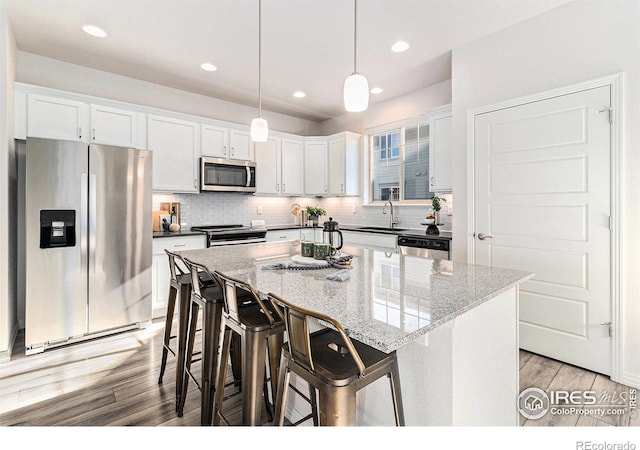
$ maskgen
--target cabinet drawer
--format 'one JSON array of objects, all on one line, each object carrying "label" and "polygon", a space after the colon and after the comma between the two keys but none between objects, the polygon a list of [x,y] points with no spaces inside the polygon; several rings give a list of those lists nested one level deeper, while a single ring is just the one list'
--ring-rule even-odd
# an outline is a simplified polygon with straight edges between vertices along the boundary
[{"label": "cabinet drawer", "polygon": [[267,242],[279,241],[298,240],[300,239],[300,229],[287,229],[285,230],[276,230],[268,231],[266,237]]},{"label": "cabinet drawer", "polygon": [[153,239],[153,254],[158,255],[165,254],[165,249],[172,251],[180,251],[196,249],[202,249],[206,248],[206,235],[190,235],[192,236],[170,237],[157,238]]}]

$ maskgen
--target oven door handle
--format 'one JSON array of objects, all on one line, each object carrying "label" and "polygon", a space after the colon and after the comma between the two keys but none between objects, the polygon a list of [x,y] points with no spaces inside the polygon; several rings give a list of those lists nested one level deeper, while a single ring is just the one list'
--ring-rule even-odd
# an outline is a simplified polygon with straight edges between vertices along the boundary
[{"label": "oven door handle", "polygon": [[246,187],[251,187],[251,182],[252,178],[251,174],[251,170],[249,166],[246,166],[247,178],[247,182]]},{"label": "oven door handle", "polygon": [[232,240],[209,241],[209,247],[228,245],[232,245],[247,244],[255,243],[266,242],[266,238],[256,238],[252,239]]}]

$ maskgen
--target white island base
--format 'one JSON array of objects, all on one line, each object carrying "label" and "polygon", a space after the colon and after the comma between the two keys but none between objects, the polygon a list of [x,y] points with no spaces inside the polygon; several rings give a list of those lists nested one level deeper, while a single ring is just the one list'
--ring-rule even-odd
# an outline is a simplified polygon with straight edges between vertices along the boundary
[{"label": "white island base", "polygon": [[[438,327],[416,340],[400,347],[397,351],[399,360],[401,387],[406,426],[517,426],[519,422],[517,403],[519,392],[519,362],[517,306],[518,287],[515,286]],[[389,382],[387,378],[383,378],[357,393],[356,425],[375,426],[395,425]],[[287,416],[294,421],[309,413],[309,405],[297,396],[290,395]],[[298,380],[294,383],[303,392],[308,392],[305,383]]]}]

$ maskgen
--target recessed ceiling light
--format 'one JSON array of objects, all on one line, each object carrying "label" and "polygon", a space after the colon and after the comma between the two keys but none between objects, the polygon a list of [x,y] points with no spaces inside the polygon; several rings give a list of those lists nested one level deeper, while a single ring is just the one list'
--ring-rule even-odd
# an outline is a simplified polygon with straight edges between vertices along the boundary
[{"label": "recessed ceiling light", "polygon": [[306,97],[306,94],[304,92],[300,91],[297,91],[293,93],[293,96],[297,98],[302,98]]},{"label": "recessed ceiling light", "polygon": [[216,71],[217,69],[217,67],[216,66],[212,64],[207,62],[208,63],[204,63],[200,66],[203,70],[208,71]]},{"label": "recessed ceiling light", "polygon": [[101,28],[94,25],[84,25],[82,28],[84,32],[93,36],[98,37],[106,37],[107,33],[102,29]]},{"label": "recessed ceiling light", "polygon": [[392,45],[391,49],[395,52],[402,52],[406,51],[409,47],[409,44],[404,41],[398,41]]},{"label": "recessed ceiling light", "polygon": [[383,92],[383,89],[379,87],[375,87],[369,91],[373,94],[379,94]]}]

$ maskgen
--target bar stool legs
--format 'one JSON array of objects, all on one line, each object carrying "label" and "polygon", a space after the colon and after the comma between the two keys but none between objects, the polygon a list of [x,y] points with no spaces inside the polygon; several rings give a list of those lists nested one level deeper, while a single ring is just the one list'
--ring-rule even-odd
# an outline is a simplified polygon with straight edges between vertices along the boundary
[{"label": "bar stool legs", "polygon": [[158,382],[158,384],[162,384],[167,362],[168,354],[170,351],[175,357],[175,352],[170,347],[170,339],[177,337],[171,335],[177,294],[177,290],[170,286],[164,333],[161,366]]},{"label": "bar stool legs", "polygon": [[188,327],[191,292],[191,284],[182,284],[180,288],[179,310],[179,326],[178,349],[176,372],[176,410],[178,416],[182,416],[182,407],[184,400],[182,397],[185,371],[184,373],[185,364],[187,341],[187,333]]}]

